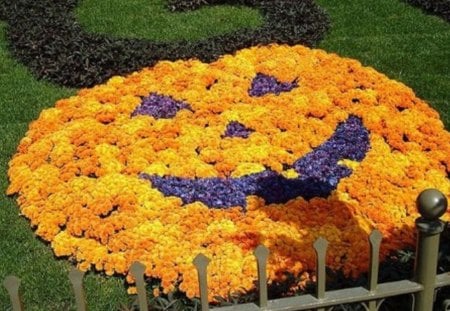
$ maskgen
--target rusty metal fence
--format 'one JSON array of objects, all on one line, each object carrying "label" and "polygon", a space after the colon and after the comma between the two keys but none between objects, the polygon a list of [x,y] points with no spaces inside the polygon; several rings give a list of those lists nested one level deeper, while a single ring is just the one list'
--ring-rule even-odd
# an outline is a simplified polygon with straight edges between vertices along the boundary
[{"label": "rusty metal fence", "polygon": [[[379,250],[382,238],[381,233],[375,229],[369,236],[370,250],[370,256],[368,284],[364,287],[355,287],[330,291],[326,291],[326,271],[325,262],[328,243],[325,239],[320,238],[313,244],[316,254],[316,264],[317,278],[316,291],[314,295],[303,295],[272,300],[268,300],[266,270],[269,250],[262,245],[257,247],[254,252],[257,263],[258,273],[258,288],[259,298],[257,303],[250,303],[214,308],[212,310],[223,311],[239,310],[247,311],[269,310],[273,311],[304,310],[330,311],[336,306],[349,303],[360,303],[365,310],[372,311],[378,310],[386,298],[407,294],[413,295],[411,310],[418,311],[429,311],[433,310],[436,289],[446,286],[450,286],[450,271],[442,274],[437,274],[437,265],[440,234],[444,231],[445,223],[438,219],[447,211],[447,199],[442,193],[434,189],[427,189],[420,194],[417,200],[417,204],[421,217],[416,220],[417,238],[415,266],[413,280],[403,280],[378,284],[379,256]],[[210,309],[208,301],[207,269],[210,259],[200,253],[193,261],[198,273],[200,290],[201,310],[205,311]],[[145,265],[137,262],[131,266],[130,271],[136,280],[139,306],[140,311],[149,310],[144,278]],[[83,281],[84,273],[74,268],[68,275],[74,289],[77,311],[83,311],[87,310],[85,295],[83,288]],[[13,311],[24,311],[19,293],[20,279],[14,276],[7,276],[3,283],[9,294]],[[450,299],[443,302],[442,310],[450,311]]]}]

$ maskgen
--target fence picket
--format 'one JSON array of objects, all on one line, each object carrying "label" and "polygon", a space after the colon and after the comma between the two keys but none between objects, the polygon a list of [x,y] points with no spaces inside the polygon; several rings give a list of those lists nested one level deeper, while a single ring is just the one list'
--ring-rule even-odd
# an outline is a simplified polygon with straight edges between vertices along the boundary
[{"label": "fence picket", "polygon": [[137,289],[139,306],[139,310],[142,311],[147,311],[148,309],[147,298],[146,288],[144,279],[144,275],[146,267],[145,265],[139,262],[134,262],[130,267],[130,271],[132,275],[135,279]]},{"label": "fence picket", "polygon": [[199,254],[194,258],[193,263],[195,266],[197,270],[198,274],[199,286],[200,290],[201,310],[204,311],[208,311],[209,309],[208,293],[207,280],[207,267],[210,261],[210,259],[204,255],[203,254]]},{"label": "fence picket", "polygon": [[259,308],[266,308],[268,303],[267,280],[267,262],[269,254],[269,249],[263,245],[260,245],[255,249],[254,254],[257,260],[258,278],[259,302]]},{"label": "fence picket", "polygon": [[[317,279],[316,298],[321,299],[325,298],[326,284],[326,254],[328,243],[329,242],[325,239],[321,237],[314,242],[314,247],[316,254],[316,261]],[[321,308],[317,311],[325,311],[325,309]]]},{"label": "fence picket", "polygon": [[7,290],[10,297],[10,299],[12,306],[12,310],[15,311],[21,311],[24,309],[23,308],[19,293],[19,289],[21,280],[15,276],[8,276],[4,279],[3,284],[4,286]]},{"label": "fence picket", "polygon": [[[372,292],[376,291],[378,286],[379,261],[379,251],[382,239],[381,232],[377,230],[373,230],[369,237],[370,247],[370,261],[369,274],[368,291]],[[377,311],[378,308],[376,299],[371,301],[369,301],[368,308],[369,311]]]},{"label": "fence picket", "polygon": [[86,303],[83,286],[83,282],[84,272],[81,271],[73,267],[69,273],[69,279],[72,284],[75,296],[77,311],[86,311]]}]

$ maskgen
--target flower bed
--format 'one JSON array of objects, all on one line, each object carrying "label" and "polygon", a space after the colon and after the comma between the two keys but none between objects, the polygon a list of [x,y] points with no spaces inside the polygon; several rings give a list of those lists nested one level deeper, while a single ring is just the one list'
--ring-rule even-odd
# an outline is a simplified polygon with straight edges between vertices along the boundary
[{"label": "flower bed", "polygon": [[300,46],[271,45],[245,49],[209,64],[194,60],[170,62],[165,61],[125,77],[114,77],[105,84],[82,90],[76,96],[58,101],[55,108],[45,110],[30,127],[10,165],[8,194],[17,194],[22,214],[29,218],[38,235],[51,243],[56,255],[72,257],[81,268],[127,275],[131,262],[140,261],[147,265],[146,276],[160,278],[165,293],[178,287],[190,297],[198,295],[196,274],[191,261],[200,252],[213,259],[208,270],[211,297],[253,288],[256,277],[256,265],[251,251],[259,244],[265,244],[271,251],[268,269],[270,280],[279,280],[286,271],[295,275],[314,268],[315,256],[311,245],[320,235],[329,240],[328,267],[354,277],[368,268],[368,246],[365,239],[374,227],[384,234],[381,252],[383,258],[391,251],[414,244],[415,197],[425,188],[434,187],[449,195],[450,134],[445,131],[437,113],[405,86],[353,60]]}]

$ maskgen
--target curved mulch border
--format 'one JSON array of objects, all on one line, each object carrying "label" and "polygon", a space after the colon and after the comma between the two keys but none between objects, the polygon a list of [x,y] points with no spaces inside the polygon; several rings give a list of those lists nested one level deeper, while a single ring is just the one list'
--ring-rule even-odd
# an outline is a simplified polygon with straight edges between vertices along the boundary
[{"label": "curved mulch border", "polygon": [[430,12],[430,13],[441,17],[448,22],[450,22],[450,0],[404,0],[404,1],[417,7],[421,8],[425,11]]},{"label": "curved mulch border", "polygon": [[[329,26],[329,19],[325,12],[311,0],[294,1],[290,0],[273,0],[269,1],[251,0],[210,0],[208,4],[241,4],[259,9],[264,17],[264,25],[254,30],[245,29],[195,42],[182,41],[171,43],[159,43],[138,39],[118,39],[103,35],[88,33],[79,24],[72,13],[77,4],[77,0],[60,1],[44,0],[39,1],[27,0],[17,0],[12,3],[8,0],[0,0],[0,17],[8,22],[7,38],[13,55],[29,68],[37,77],[70,87],[88,87],[103,82],[113,75],[123,75],[151,65],[162,59],[168,60],[185,59],[195,57],[205,62],[216,60],[220,55],[232,53],[240,49],[260,44],[278,43],[314,45],[322,39]],[[174,10],[178,8],[169,4],[169,8]]]}]

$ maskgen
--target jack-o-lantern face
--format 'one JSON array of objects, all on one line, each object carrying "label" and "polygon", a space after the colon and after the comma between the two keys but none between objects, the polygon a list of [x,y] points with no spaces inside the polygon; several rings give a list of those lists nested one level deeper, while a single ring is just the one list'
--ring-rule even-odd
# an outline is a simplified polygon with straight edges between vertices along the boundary
[{"label": "jack-o-lantern face", "polygon": [[375,227],[384,234],[381,255],[413,243],[413,221],[417,215],[414,202],[418,193],[425,188],[434,187],[449,195],[450,139],[436,113],[404,86],[355,61],[300,46],[293,47],[273,45],[242,50],[233,56],[225,56],[210,65],[195,60],[160,63],[124,78],[115,76],[106,84],[80,91],[77,96],[59,101],[55,108],[45,110],[31,126],[10,166],[10,194],[18,193],[22,213],[32,221],[38,235],[51,242],[56,254],[75,258],[83,270],[93,266],[108,273],[127,273],[131,262],[140,261],[147,265],[147,276],[161,278],[164,289],[169,292],[176,283],[191,297],[197,294],[196,274],[191,262],[200,251],[213,259],[208,269],[211,296],[251,288],[256,277],[256,265],[251,251],[260,243],[272,250],[268,268],[270,278],[275,279],[285,271],[296,274],[314,267],[313,241],[321,235],[329,240],[328,266],[355,275],[367,268],[368,246],[364,238]]}]

